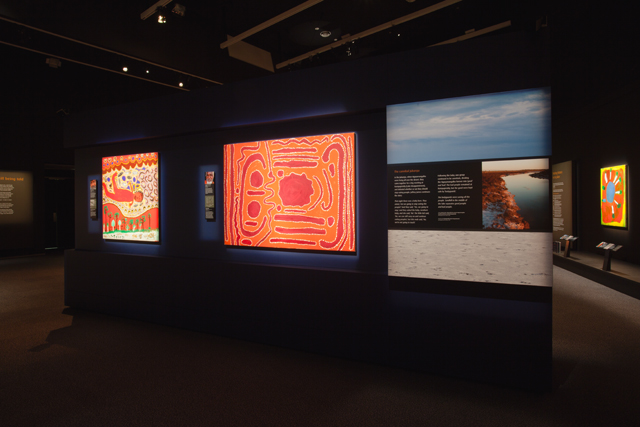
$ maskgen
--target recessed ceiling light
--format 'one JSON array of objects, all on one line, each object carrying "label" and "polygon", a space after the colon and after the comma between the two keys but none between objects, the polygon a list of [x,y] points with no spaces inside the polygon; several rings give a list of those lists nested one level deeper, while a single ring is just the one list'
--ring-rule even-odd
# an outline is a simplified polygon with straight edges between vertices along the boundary
[{"label": "recessed ceiling light", "polygon": [[320,32],[320,36],[324,38],[327,38],[331,36],[331,32],[327,30],[324,30]]},{"label": "recessed ceiling light", "polygon": [[122,68],[123,72],[128,72],[128,66],[127,68],[126,66]]},{"label": "recessed ceiling light", "polygon": [[184,86],[182,82],[180,82],[179,85],[179,87],[183,87]]}]

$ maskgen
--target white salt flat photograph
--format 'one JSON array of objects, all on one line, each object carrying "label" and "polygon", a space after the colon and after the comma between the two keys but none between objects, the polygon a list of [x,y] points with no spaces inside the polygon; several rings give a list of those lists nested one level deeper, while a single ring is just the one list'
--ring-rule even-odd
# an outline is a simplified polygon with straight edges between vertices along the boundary
[{"label": "white salt flat photograph", "polygon": [[552,286],[552,234],[547,232],[515,232],[424,230],[388,230],[388,274],[392,276],[448,280],[455,280],[537,286]]}]

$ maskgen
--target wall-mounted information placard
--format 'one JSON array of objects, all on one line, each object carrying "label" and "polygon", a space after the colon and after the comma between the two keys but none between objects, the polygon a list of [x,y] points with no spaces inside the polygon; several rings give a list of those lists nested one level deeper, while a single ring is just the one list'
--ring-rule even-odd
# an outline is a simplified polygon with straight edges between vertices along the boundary
[{"label": "wall-mounted information placard", "polygon": [[205,219],[208,221],[215,221],[216,218],[215,213],[215,171],[205,171],[204,191]]},{"label": "wall-mounted information placard", "polygon": [[32,175],[30,172],[0,171],[0,225],[9,224],[24,224],[31,223],[33,219],[33,188]]},{"label": "wall-mounted information placard", "polygon": [[31,172],[21,171],[0,171],[0,250],[32,247],[33,243],[33,221],[34,217],[33,210],[33,178]]},{"label": "wall-mounted information placard", "polygon": [[572,233],[572,218],[573,214],[572,207],[572,162],[568,161],[552,165],[552,197],[553,233],[554,240],[559,240],[563,234]]},{"label": "wall-mounted information placard", "polygon": [[98,219],[97,208],[98,210],[97,197],[97,180],[90,180],[90,195],[89,200],[90,214],[90,218],[94,220]]}]

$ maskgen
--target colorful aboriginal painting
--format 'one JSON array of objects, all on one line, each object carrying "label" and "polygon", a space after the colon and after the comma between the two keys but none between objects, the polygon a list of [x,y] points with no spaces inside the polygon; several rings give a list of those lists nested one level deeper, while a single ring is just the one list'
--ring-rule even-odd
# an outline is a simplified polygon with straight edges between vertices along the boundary
[{"label": "colorful aboriginal painting", "polygon": [[144,153],[131,155],[108,157],[102,159],[103,238],[107,239],[149,242],[159,242],[159,192],[158,153]]},{"label": "colorful aboriginal painting", "polygon": [[603,225],[627,228],[627,170],[626,165],[602,168],[600,172],[601,203],[601,224]]},{"label": "colorful aboriginal painting", "polygon": [[355,197],[355,148],[354,133],[337,134],[224,145],[224,232],[226,245],[328,251],[356,252]]}]

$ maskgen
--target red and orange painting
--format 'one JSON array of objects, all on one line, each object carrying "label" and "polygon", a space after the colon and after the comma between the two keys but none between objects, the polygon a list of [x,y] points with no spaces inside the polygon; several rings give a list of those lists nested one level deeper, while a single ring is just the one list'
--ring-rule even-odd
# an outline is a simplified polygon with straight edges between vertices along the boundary
[{"label": "red and orange painting", "polygon": [[603,168],[600,170],[601,212],[601,224],[603,225],[619,227],[623,228],[627,227],[627,172],[626,165]]},{"label": "red and orange painting", "polygon": [[355,197],[355,133],[337,134],[231,144],[224,146],[224,231],[225,245],[327,251],[356,252]]},{"label": "red and orange painting", "polygon": [[108,157],[102,158],[102,186],[103,238],[111,240],[127,240],[132,241],[159,242],[159,197],[158,152]]}]

